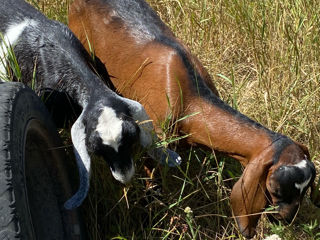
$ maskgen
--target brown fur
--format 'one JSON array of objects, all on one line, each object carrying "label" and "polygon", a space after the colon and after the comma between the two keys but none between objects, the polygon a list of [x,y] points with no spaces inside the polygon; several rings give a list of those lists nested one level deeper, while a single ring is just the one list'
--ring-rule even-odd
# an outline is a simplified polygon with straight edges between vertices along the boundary
[{"label": "brown fur", "polygon": [[[93,47],[96,55],[100,58],[107,68],[118,91],[126,97],[140,101],[156,126],[171,113],[176,121],[180,117],[192,114],[199,113],[180,122],[178,127],[181,132],[192,134],[188,137],[188,142],[192,144],[200,144],[224,152],[237,159],[246,167],[243,174],[232,190],[231,199],[232,207],[242,233],[246,236],[253,236],[255,227],[261,211],[265,207],[268,200],[266,196],[267,182],[276,166],[272,166],[273,155],[275,151],[269,129],[258,127],[250,122],[242,121],[236,116],[218,104],[213,104],[203,98],[194,90],[185,65],[175,49],[155,41],[148,41],[141,43],[131,36],[129,30],[124,21],[110,14],[113,10],[99,0],[91,0],[89,4],[82,0],[76,0],[70,8],[69,19],[69,26],[89,51],[88,40]],[[202,79],[215,95],[219,95],[208,73],[197,58],[191,54],[188,48],[181,43],[167,27],[163,27],[162,31],[166,36],[182,46],[187,53],[187,57]],[[290,147],[297,151],[297,159],[302,160],[303,156],[301,148],[298,144],[294,144]],[[293,164],[291,158],[287,158],[283,152],[278,164]]]}]

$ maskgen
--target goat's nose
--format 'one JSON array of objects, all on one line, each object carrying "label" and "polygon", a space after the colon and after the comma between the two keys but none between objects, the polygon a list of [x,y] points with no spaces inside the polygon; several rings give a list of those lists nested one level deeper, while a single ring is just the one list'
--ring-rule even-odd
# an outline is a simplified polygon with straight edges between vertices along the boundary
[{"label": "goat's nose", "polygon": [[293,202],[290,204],[285,205],[287,206],[282,206],[279,210],[279,214],[282,220],[283,220],[287,223],[290,224],[293,220],[295,216],[296,215],[299,208],[299,202]]},{"label": "goat's nose", "polygon": [[113,176],[116,180],[124,184],[129,183],[135,172],[135,168],[132,159],[131,162],[130,167],[125,169],[115,168],[114,169],[110,168]]}]

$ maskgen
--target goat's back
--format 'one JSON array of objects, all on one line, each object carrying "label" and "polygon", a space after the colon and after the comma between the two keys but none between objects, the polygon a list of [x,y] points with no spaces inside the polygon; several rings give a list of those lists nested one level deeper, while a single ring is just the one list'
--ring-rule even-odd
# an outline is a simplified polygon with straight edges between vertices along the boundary
[{"label": "goat's back", "polygon": [[88,50],[94,50],[96,55],[100,58],[107,68],[117,89],[126,97],[137,99],[144,105],[150,117],[155,121],[164,120],[172,110],[170,106],[174,106],[174,110],[177,115],[187,114],[181,103],[181,92],[185,96],[183,100],[188,105],[187,101],[191,99],[186,97],[202,94],[204,98],[208,95],[217,97],[218,93],[211,80],[209,75],[198,59],[191,54],[189,49],[180,42],[145,1],[139,0],[91,0],[87,1],[77,0],[71,6],[69,14],[69,26]]}]

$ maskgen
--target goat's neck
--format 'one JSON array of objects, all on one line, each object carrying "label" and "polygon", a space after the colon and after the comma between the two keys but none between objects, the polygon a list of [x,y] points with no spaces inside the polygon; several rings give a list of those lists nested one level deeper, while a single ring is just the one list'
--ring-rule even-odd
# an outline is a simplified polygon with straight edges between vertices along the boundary
[{"label": "goat's neck", "polygon": [[186,120],[182,125],[182,130],[191,133],[190,140],[192,142],[199,143],[228,154],[237,159],[244,165],[271,145],[280,135],[273,132],[228,106],[216,96],[212,96],[213,99],[205,100],[199,97],[195,97],[189,106],[187,114],[200,113]]},{"label": "goat's neck", "polygon": [[88,84],[84,84],[84,87],[83,87],[77,91],[77,96],[76,96],[81,107],[84,108],[89,104],[89,102],[96,104],[102,104],[102,99],[107,98],[110,103],[119,99],[118,95],[103,84],[102,84],[101,80],[94,81],[96,79],[91,79],[94,80]]}]

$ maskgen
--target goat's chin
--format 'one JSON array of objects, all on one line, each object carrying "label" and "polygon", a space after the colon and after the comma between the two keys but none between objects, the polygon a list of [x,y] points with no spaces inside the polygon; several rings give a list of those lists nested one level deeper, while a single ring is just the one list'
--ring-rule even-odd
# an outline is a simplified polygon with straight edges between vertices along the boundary
[{"label": "goat's chin", "polygon": [[135,168],[133,164],[131,165],[133,166],[125,171],[119,170],[121,169],[116,169],[112,170],[112,168],[110,168],[113,176],[116,180],[124,184],[129,183],[132,178],[135,172]]},{"label": "goat's chin", "polygon": [[280,221],[284,222],[286,224],[291,224],[291,223],[294,219],[294,218],[297,213],[299,209],[299,204],[297,201],[296,203],[288,204],[286,204],[280,207],[279,208],[277,213],[269,214],[267,214],[268,218],[269,218],[270,222],[274,223],[278,223]]}]

